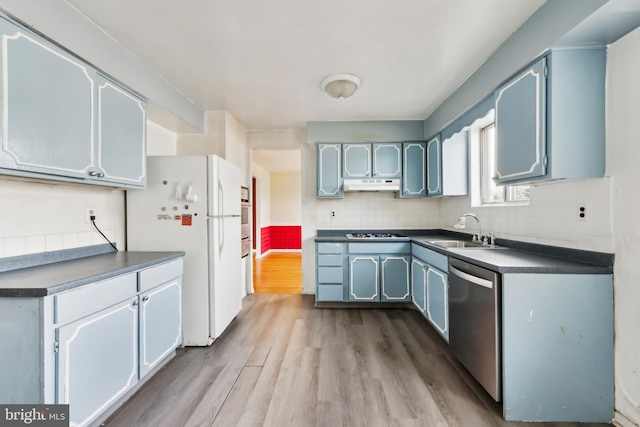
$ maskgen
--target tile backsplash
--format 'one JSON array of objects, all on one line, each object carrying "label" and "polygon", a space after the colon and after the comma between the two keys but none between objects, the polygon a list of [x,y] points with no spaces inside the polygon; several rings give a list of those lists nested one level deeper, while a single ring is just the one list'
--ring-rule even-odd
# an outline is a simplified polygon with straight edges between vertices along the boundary
[{"label": "tile backsplash", "polygon": [[85,219],[85,211],[89,205],[98,211],[96,223],[109,239],[116,242],[120,248],[124,248],[124,190],[82,185],[73,185],[35,181],[8,179],[0,177],[0,197],[3,201],[3,208],[0,212],[0,257],[3,258],[82,247],[106,243],[103,237]]}]

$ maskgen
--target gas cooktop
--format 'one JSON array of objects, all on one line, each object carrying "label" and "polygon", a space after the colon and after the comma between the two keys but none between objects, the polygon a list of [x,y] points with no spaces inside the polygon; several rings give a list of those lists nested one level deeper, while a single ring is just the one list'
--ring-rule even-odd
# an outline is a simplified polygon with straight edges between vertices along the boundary
[{"label": "gas cooktop", "polygon": [[349,239],[390,239],[403,237],[399,235],[394,233],[349,233],[345,235]]}]

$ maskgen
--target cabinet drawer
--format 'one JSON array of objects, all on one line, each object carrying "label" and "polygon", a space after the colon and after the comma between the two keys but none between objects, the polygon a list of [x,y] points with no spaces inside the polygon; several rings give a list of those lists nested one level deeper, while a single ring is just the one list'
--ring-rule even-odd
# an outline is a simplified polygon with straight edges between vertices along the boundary
[{"label": "cabinet drawer", "polygon": [[343,267],[318,267],[317,272],[317,279],[318,283],[343,283]]},{"label": "cabinet drawer", "polygon": [[182,275],[183,269],[183,259],[181,258],[169,262],[148,268],[139,272],[138,275],[138,291],[145,291]]},{"label": "cabinet drawer", "polygon": [[341,255],[318,255],[318,266],[342,266],[343,264],[343,256]]},{"label": "cabinet drawer", "polygon": [[351,254],[389,254],[410,253],[410,243],[406,242],[394,242],[392,243],[352,243],[348,244],[348,252]]},{"label": "cabinet drawer", "polygon": [[318,285],[317,290],[316,301],[344,301],[344,289],[343,285]]},{"label": "cabinet drawer", "polygon": [[416,244],[412,244],[412,255],[417,258],[426,263],[448,274],[448,258],[447,256],[431,250],[424,247]]},{"label": "cabinet drawer", "polygon": [[324,242],[326,243],[318,243],[317,246],[317,253],[330,254],[342,254],[343,252],[343,248],[344,244],[342,243],[328,243]]},{"label": "cabinet drawer", "polygon": [[136,277],[136,273],[130,273],[125,275],[119,276],[56,295],[54,295],[54,323],[65,323],[96,312],[135,295],[137,282]]}]

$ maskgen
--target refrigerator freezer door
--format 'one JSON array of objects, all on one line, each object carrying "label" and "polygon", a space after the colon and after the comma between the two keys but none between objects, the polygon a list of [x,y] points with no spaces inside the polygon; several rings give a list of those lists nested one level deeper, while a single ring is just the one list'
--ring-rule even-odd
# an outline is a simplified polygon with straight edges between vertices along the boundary
[{"label": "refrigerator freezer door", "polygon": [[227,161],[216,156],[210,156],[209,165],[209,173],[211,185],[210,190],[210,198],[209,211],[211,216],[239,216],[241,207],[241,172],[238,167]]}]

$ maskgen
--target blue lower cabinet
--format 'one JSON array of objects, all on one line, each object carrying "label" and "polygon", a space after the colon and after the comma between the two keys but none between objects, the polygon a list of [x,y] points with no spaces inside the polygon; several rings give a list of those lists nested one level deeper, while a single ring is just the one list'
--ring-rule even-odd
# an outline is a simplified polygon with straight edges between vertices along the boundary
[{"label": "blue lower cabinet", "polygon": [[427,274],[428,268],[426,264],[416,258],[413,258],[411,264],[411,296],[413,304],[425,317],[427,316],[426,301],[426,296]]},{"label": "blue lower cabinet", "polygon": [[177,278],[140,295],[140,349],[139,374],[140,378],[146,375],[176,348],[182,342],[181,329],[181,279]]},{"label": "blue lower cabinet", "polygon": [[346,290],[345,257],[344,253],[345,247],[345,243],[334,243],[325,242],[316,244],[316,302],[341,302],[346,301]]},{"label": "blue lower cabinet", "polygon": [[427,302],[426,306],[427,310],[427,319],[448,343],[449,338],[448,313],[448,274],[429,266],[426,274],[427,278],[426,285]]},{"label": "blue lower cabinet", "polygon": [[86,425],[123,395],[138,379],[138,305],[139,297],[135,296],[125,301],[57,329],[58,350],[56,361],[58,379],[57,384],[57,403],[70,404],[70,424],[81,426]]},{"label": "blue lower cabinet", "polygon": [[388,302],[407,302],[411,301],[410,283],[410,268],[411,256],[380,256],[381,274],[381,301]]},{"label": "blue lower cabinet", "polygon": [[379,257],[375,255],[361,255],[359,256],[349,256],[349,301],[380,302],[380,286],[379,263]]}]

